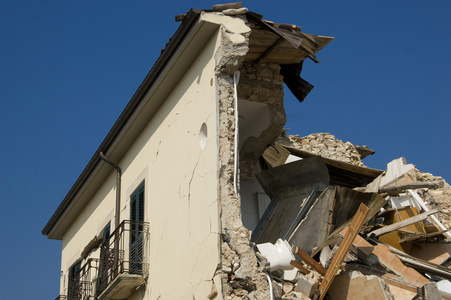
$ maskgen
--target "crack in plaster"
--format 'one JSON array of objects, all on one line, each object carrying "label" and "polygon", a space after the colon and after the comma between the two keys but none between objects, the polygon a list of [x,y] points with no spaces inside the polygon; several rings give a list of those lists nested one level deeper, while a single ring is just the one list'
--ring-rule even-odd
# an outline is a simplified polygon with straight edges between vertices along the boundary
[{"label": "crack in plaster", "polygon": [[190,180],[188,186],[188,216],[189,232],[189,236],[191,236],[191,185],[199,163],[200,159],[201,153],[199,153],[195,166],[192,172]]}]

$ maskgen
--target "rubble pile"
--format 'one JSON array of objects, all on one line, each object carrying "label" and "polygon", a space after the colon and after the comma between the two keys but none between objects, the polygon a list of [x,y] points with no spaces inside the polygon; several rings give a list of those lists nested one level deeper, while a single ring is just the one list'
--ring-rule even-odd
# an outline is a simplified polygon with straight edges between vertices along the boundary
[{"label": "rubble pile", "polygon": [[361,161],[364,156],[359,153],[374,154],[368,147],[355,146],[348,142],[344,143],[328,133],[319,133],[302,138],[295,136],[283,136],[267,148],[263,156],[266,163],[256,177],[271,201],[253,233],[251,240],[256,252],[260,267],[268,272],[268,280],[271,284],[273,299],[376,299],[451,299],[451,248],[449,228],[451,224],[451,187],[440,177],[421,172],[403,158],[396,159],[389,163],[386,172],[365,167]]},{"label": "rubble pile", "polygon": [[[301,138],[299,135],[290,135],[281,137],[277,142],[283,145],[307,151],[313,154],[348,163],[360,166],[364,166],[362,159],[368,155],[375,153],[366,146],[356,146],[349,142],[344,142],[335,138],[335,136],[329,133],[316,133]],[[365,153],[363,149],[369,149]],[[362,152],[358,150],[362,148]]]},{"label": "rubble pile", "polygon": [[451,186],[445,182],[443,188],[431,189],[426,189],[422,191],[422,196],[431,208],[436,208],[441,211],[437,214],[438,219],[443,223],[446,228],[451,228],[451,201],[450,203],[451,195]]},{"label": "rubble pile", "polygon": [[[420,189],[417,191],[425,201],[428,205],[429,208],[436,208],[440,211],[437,213],[437,217],[446,228],[451,228],[451,202],[449,201],[451,198],[451,186],[443,180],[443,187],[440,187],[432,189],[428,188]],[[437,182],[442,181],[442,177],[438,176],[434,176],[433,174],[422,172],[415,168],[415,174],[417,181],[424,182]]]}]

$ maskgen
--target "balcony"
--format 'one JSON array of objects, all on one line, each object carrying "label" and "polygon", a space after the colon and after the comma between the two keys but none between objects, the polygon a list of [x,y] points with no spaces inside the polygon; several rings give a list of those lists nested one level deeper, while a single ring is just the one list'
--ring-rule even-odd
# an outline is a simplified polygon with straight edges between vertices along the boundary
[{"label": "balcony", "polygon": [[63,300],[94,300],[95,292],[95,284],[98,271],[99,267],[99,259],[94,259],[90,258],[83,266],[69,281],[68,296],[60,296],[56,299]]},{"label": "balcony", "polygon": [[139,285],[143,283],[148,273],[148,264],[146,262],[149,227],[149,223],[125,220],[114,231],[101,246],[100,262],[97,283],[97,300],[120,299],[125,299],[131,296]]},{"label": "balcony", "polygon": [[55,300],[67,300],[67,296],[63,295],[59,295]]}]

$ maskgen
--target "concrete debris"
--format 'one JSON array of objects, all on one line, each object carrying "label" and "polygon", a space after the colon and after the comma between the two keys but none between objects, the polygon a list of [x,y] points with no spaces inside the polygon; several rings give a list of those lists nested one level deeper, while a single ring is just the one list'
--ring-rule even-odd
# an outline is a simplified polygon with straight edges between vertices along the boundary
[{"label": "concrete debris", "polygon": [[[272,277],[273,284],[278,286],[274,299],[365,299],[448,299],[450,288],[451,271],[448,267],[451,263],[451,245],[448,234],[448,227],[451,223],[451,187],[440,177],[421,172],[403,158],[396,159],[387,165],[387,170],[371,173],[372,182],[351,188],[337,185],[337,176],[347,177],[349,165],[366,169],[361,160],[367,155],[375,153],[366,146],[355,146],[348,142],[342,142],[329,133],[318,133],[304,137],[283,135],[261,154],[266,163],[256,176],[265,191],[272,199],[252,236],[251,242],[256,245],[255,249],[263,249],[263,245],[284,239],[283,245],[290,245],[295,258],[290,264],[297,273],[293,280],[283,279],[282,269],[271,268],[271,264],[279,266],[280,260],[265,255],[269,264],[265,269]],[[330,168],[331,160],[339,161],[332,173]],[[299,157],[309,151],[314,157]],[[284,272],[290,267],[285,261]],[[327,163],[327,169],[321,159]],[[349,179],[342,181],[349,183]]]}]

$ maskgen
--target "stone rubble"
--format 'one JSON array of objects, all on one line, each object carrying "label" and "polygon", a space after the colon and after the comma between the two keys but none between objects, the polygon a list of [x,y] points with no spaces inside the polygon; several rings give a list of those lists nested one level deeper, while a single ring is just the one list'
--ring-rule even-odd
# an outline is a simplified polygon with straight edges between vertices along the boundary
[{"label": "stone rubble", "polygon": [[320,155],[324,157],[348,163],[359,166],[365,166],[362,162],[362,157],[355,145],[349,142],[344,142],[338,139],[333,135],[329,133],[316,133],[303,137],[299,137],[299,135],[286,135],[279,138],[277,142],[285,146],[295,148],[309,152],[315,155]]}]

